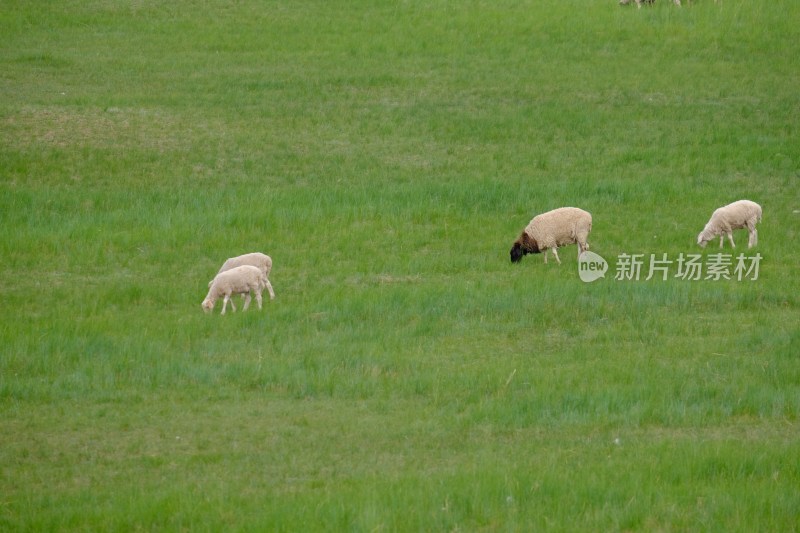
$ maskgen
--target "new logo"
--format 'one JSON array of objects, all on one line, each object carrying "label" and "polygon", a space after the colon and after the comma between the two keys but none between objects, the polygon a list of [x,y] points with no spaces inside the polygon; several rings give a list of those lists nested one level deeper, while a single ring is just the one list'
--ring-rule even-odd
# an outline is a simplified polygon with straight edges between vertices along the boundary
[{"label": "new logo", "polygon": [[592,282],[600,278],[604,277],[608,269],[608,264],[604,258],[594,252],[586,251],[581,253],[578,260],[578,266],[580,279],[585,282]]}]

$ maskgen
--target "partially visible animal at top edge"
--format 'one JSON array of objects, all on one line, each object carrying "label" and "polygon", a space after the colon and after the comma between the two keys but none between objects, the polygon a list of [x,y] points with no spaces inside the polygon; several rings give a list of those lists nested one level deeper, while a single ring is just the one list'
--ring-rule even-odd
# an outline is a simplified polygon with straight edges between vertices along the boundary
[{"label": "partially visible animal at top edge", "polygon": [[[653,4],[656,0],[635,0],[636,6],[640,9],[643,4]],[[631,0],[619,0],[619,5],[629,5],[631,2]],[[681,6],[681,0],[673,0],[676,6]]]}]

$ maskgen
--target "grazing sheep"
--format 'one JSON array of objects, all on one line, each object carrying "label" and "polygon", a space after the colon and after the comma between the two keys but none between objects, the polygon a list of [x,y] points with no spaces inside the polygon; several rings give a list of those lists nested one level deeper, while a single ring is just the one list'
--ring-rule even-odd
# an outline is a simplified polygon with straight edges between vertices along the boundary
[{"label": "grazing sheep", "polygon": [[702,232],[698,234],[697,244],[704,248],[707,243],[718,235],[720,236],[720,248],[723,248],[724,236],[727,235],[732,247],[735,247],[732,231],[738,229],[747,227],[749,234],[748,249],[757,244],[757,236],[756,223],[760,222],[762,217],[762,209],[760,205],[748,200],[740,200],[715,210]]},{"label": "grazing sheep", "polygon": [[[652,4],[656,1],[654,0],[635,0],[636,6],[640,9],[643,3]],[[631,0],[619,0],[619,5],[629,5],[631,2]],[[681,0],[673,0],[676,6],[681,6]]]},{"label": "grazing sheep", "polygon": [[243,265],[223,272],[217,275],[210,284],[210,288],[206,297],[200,305],[206,314],[212,311],[216,301],[220,296],[224,297],[221,314],[225,314],[227,305],[230,300],[233,311],[236,311],[235,305],[230,299],[233,294],[241,294],[245,297],[244,310],[248,309],[251,300],[250,291],[255,293],[259,309],[262,309],[262,298],[261,294],[267,283],[266,277],[262,270],[251,265]]},{"label": "grazing sheep", "polygon": [[544,262],[547,263],[547,251],[551,249],[559,265],[560,261],[557,252],[557,247],[572,244],[578,243],[578,256],[589,249],[587,239],[592,227],[592,218],[591,214],[581,209],[573,207],[563,207],[535,216],[512,246],[510,253],[512,262],[518,262],[526,254],[544,252]]},{"label": "grazing sheep", "polygon": [[[268,279],[272,266],[272,259],[267,255],[258,252],[254,252],[227,259],[217,273],[218,274],[239,266],[248,265],[254,266],[260,268],[267,279],[266,284],[266,289],[268,290],[271,301],[276,297],[272,286]],[[208,282],[210,287],[212,282]]]}]

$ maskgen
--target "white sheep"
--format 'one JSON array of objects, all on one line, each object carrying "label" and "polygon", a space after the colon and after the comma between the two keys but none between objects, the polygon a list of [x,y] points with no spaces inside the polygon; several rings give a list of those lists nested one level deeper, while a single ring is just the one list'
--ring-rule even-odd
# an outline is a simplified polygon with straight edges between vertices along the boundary
[{"label": "white sheep", "polygon": [[720,235],[720,248],[723,248],[724,236],[727,235],[732,247],[735,247],[732,231],[741,228],[747,228],[749,233],[748,249],[757,244],[757,236],[756,223],[760,222],[762,217],[762,209],[760,205],[748,200],[740,200],[715,210],[702,232],[697,236],[697,244],[704,248],[709,241]]},{"label": "white sheep", "polygon": [[212,281],[207,295],[200,306],[207,313],[212,311],[217,299],[224,297],[221,314],[225,314],[229,300],[235,313],[236,309],[231,297],[234,294],[242,294],[244,298],[244,310],[248,309],[251,300],[250,291],[255,293],[259,309],[262,309],[262,291],[267,283],[266,277],[263,271],[257,267],[250,265],[243,265],[225,271],[217,275]]},{"label": "white sheep", "polygon": [[547,251],[551,249],[559,265],[560,261],[557,252],[557,247],[572,244],[578,243],[578,256],[589,249],[587,239],[592,227],[592,217],[590,213],[581,209],[573,207],[563,207],[535,216],[530,222],[520,236],[514,243],[510,252],[511,262],[518,262],[525,254],[544,252],[544,262],[547,263]]},{"label": "white sheep", "polygon": [[[269,256],[259,252],[254,252],[230,258],[225,261],[217,274],[218,274],[239,266],[248,265],[258,267],[264,273],[266,280],[266,289],[268,290],[271,301],[276,297],[272,286],[268,279],[270,273],[272,268],[272,260]],[[211,286],[212,281],[208,283]]]}]

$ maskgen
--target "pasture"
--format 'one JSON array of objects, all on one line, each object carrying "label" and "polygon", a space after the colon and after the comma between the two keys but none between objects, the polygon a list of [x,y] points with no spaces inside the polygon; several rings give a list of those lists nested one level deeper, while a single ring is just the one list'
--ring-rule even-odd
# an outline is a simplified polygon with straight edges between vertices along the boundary
[{"label": "pasture", "polygon": [[[0,2],[0,531],[796,531],[800,525],[800,278],[797,249],[800,220],[800,5],[794,0],[697,0],[679,9],[664,0],[641,10],[609,0],[450,0],[92,1]],[[620,256],[700,254],[706,265],[719,250],[713,241],[704,251],[694,241],[714,209],[744,197],[764,207],[757,248],[747,250],[747,232],[736,231],[736,254],[760,255],[758,279],[681,279],[673,262],[666,278],[614,279]],[[609,262],[606,277],[587,284],[579,280],[575,246],[560,250],[561,266],[532,254],[511,265],[508,249],[533,215],[568,204],[593,213],[590,248]],[[276,299],[242,313],[205,315],[200,308],[209,281],[226,258],[253,250],[270,254]]]}]

